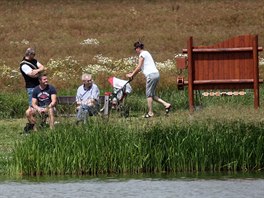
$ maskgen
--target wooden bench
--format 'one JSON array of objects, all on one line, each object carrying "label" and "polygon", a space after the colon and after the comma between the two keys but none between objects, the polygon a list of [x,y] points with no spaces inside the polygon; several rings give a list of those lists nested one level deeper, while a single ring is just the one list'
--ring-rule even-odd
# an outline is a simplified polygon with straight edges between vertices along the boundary
[{"label": "wooden bench", "polygon": [[263,79],[259,79],[258,52],[264,50],[258,46],[258,35],[242,35],[224,41],[211,46],[193,46],[193,37],[190,37],[187,43],[187,49],[183,49],[183,53],[188,53],[188,59],[184,58],[177,60],[177,66],[180,70],[188,68],[188,81],[184,81],[182,76],[178,81],[183,85],[178,87],[182,88],[184,85],[188,85],[189,108],[192,112],[194,109],[194,90],[204,90],[227,89],[235,90],[248,89],[254,89],[254,106],[257,110],[259,106],[259,83],[263,83]]},{"label": "wooden bench", "polygon": [[[63,116],[69,117],[76,116],[76,111],[75,113],[76,107],[76,96],[57,96],[57,105],[62,106],[61,109],[59,106],[58,109],[58,115],[65,117]],[[100,110],[104,116],[108,116],[109,112],[109,96],[99,96],[99,104]]]}]

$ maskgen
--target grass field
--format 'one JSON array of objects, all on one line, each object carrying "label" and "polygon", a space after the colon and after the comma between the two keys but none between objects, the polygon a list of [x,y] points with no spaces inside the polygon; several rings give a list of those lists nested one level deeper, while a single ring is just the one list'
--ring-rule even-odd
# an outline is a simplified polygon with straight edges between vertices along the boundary
[{"label": "grass field", "polygon": [[[109,75],[116,75],[123,78],[125,72],[130,71],[134,63],[126,64],[121,60],[136,56],[132,45],[136,40],[141,39],[156,61],[163,63],[167,60],[174,61],[175,54],[182,53],[182,48],[186,48],[188,36],[193,36],[195,45],[208,45],[216,43],[234,36],[245,34],[259,34],[259,46],[264,46],[264,36],[263,29],[264,21],[263,0],[257,0],[252,1],[246,0],[222,0],[218,1],[212,0],[180,0],[176,1],[168,0],[142,0],[138,1],[118,0],[102,0],[98,1],[88,0],[65,1],[59,0],[42,0],[38,1],[22,0],[9,1],[2,0],[0,6],[0,40],[1,44],[0,55],[0,88],[7,90],[21,90],[24,85],[22,78],[18,71],[18,66],[27,47],[31,46],[36,48],[39,61],[48,67],[51,83],[61,90],[66,87],[75,89],[79,82],[79,77],[83,71],[90,71],[99,65],[106,67],[107,72],[100,72],[94,75],[102,90],[107,88],[106,79]],[[177,71],[169,71],[165,68],[164,75],[161,84],[174,84]],[[135,85],[141,86],[142,76],[135,81]],[[261,68],[261,76],[264,77],[263,72]],[[118,70],[111,69],[118,66]],[[101,60],[97,57],[101,54]]]}]

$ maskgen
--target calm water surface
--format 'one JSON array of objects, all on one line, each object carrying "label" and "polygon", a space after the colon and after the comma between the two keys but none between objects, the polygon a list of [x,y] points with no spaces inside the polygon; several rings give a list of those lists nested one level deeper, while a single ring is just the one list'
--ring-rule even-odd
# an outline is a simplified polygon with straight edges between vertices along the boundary
[{"label": "calm water surface", "polygon": [[181,175],[145,175],[129,177],[119,176],[91,177],[47,177],[14,179],[6,178],[0,178],[0,197],[17,197],[21,198],[28,197],[41,198],[54,197],[58,198],[73,197],[109,197],[113,198],[136,197],[157,198],[161,197],[200,198],[218,198],[222,197],[239,198],[264,198],[264,174],[244,175],[190,175],[185,176]]}]

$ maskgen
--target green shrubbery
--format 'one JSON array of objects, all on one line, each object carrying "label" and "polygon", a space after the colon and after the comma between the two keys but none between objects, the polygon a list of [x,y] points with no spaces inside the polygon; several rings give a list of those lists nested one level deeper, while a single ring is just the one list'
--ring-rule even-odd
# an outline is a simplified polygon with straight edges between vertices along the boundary
[{"label": "green shrubbery", "polygon": [[20,118],[24,116],[25,112],[25,111],[28,107],[28,105],[26,91],[25,92],[16,93],[4,92],[0,93],[0,110],[1,108],[0,115],[0,119],[3,118]]}]

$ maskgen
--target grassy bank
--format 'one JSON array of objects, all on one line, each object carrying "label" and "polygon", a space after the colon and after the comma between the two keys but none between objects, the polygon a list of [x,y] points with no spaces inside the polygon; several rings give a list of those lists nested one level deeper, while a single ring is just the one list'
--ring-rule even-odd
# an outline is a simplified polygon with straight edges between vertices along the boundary
[{"label": "grassy bank", "polygon": [[193,120],[179,120],[160,116],[160,118],[149,120],[136,119],[112,121],[102,124],[102,120],[95,119],[91,121],[89,127],[76,127],[71,124],[60,126],[54,132],[47,131],[31,135],[22,141],[17,142],[14,148],[14,152],[8,165],[11,174],[35,175],[91,174],[91,175],[111,173],[127,173],[132,174],[136,173],[181,172],[203,172],[208,171],[212,172],[227,171],[261,171],[264,167],[264,158],[263,154],[264,150],[264,124],[250,121],[216,121],[215,119]]},{"label": "grassy bank", "polygon": [[156,172],[189,172],[198,171],[202,172],[211,171],[256,171],[263,170],[263,134],[264,110],[255,111],[251,106],[226,103],[221,105],[209,105],[191,114],[185,109],[174,109],[168,117],[164,116],[164,109],[155,108],[155,118],[148,120],[141,118],[141,111],[133,111],[128,119],[121,118],[117,115],[111,115],[108,121],[95,117],[89,121],[89,125],[79,126],[74,125],[74,119],[57,119],[58,123],[54,131],[43,130],[29,136],[25,136],[20,134],[26,121],[25,119],[18,119],[0,120],[0,173],[5,174],[20,175],[49,174],[53,175],[60,174],[84,174],[121,173]]}]

